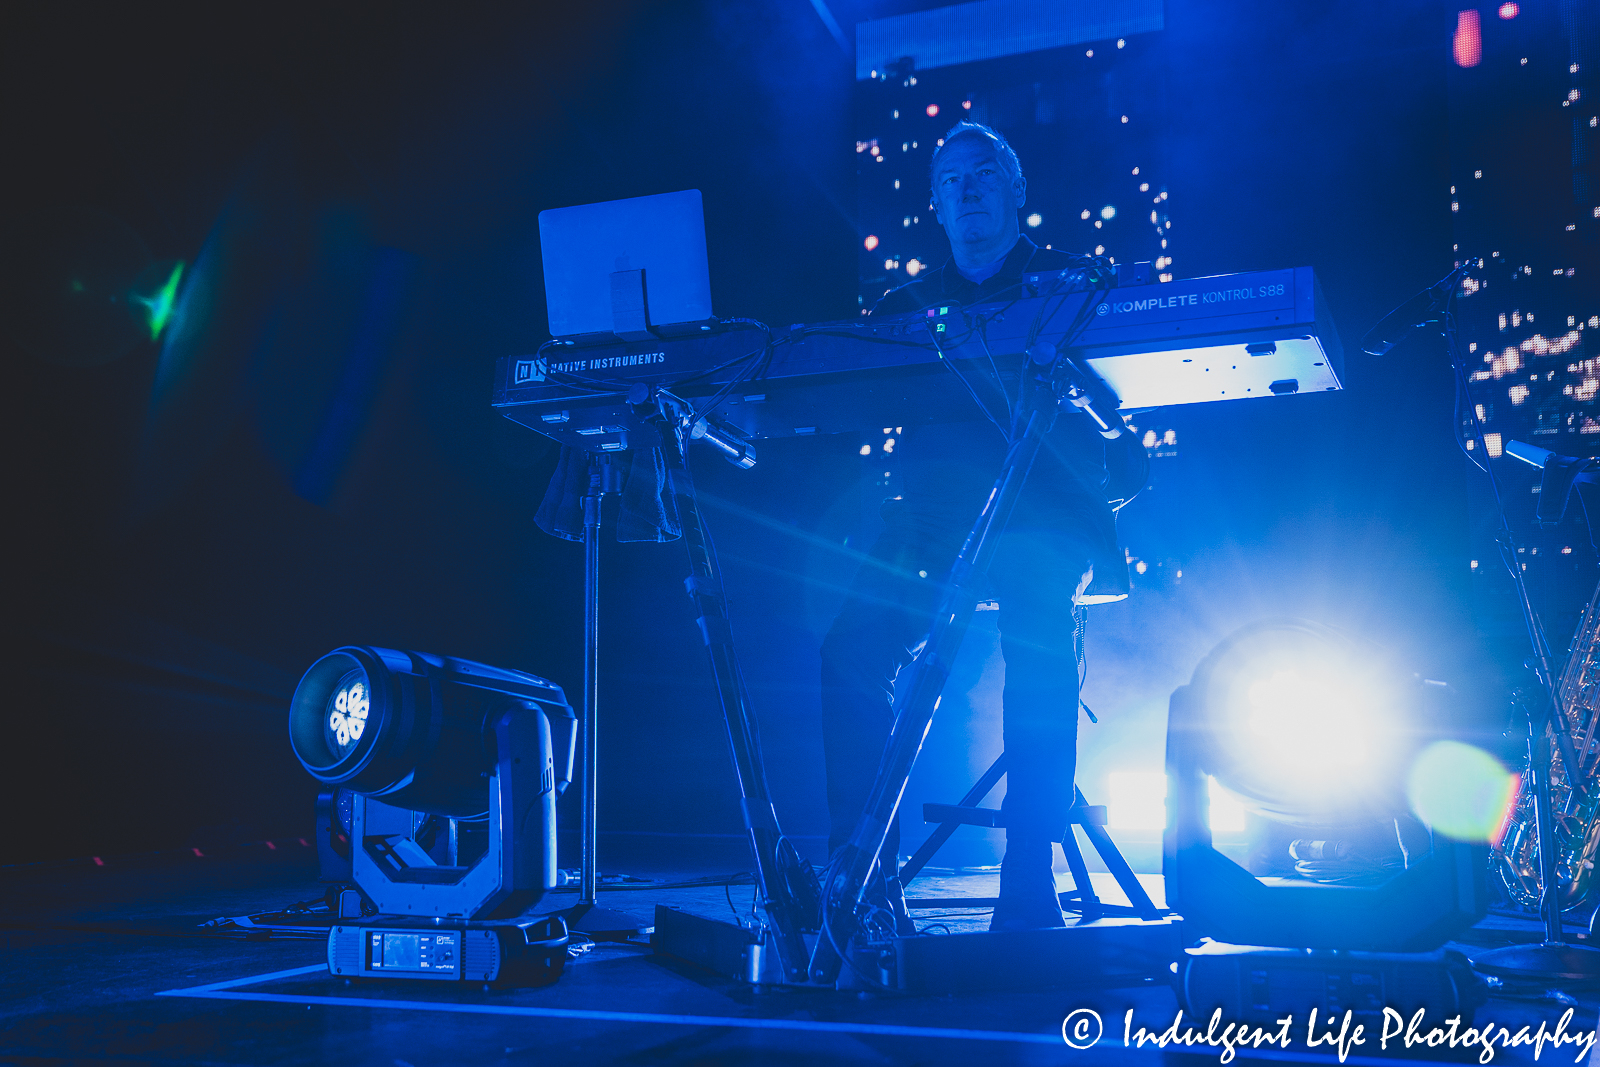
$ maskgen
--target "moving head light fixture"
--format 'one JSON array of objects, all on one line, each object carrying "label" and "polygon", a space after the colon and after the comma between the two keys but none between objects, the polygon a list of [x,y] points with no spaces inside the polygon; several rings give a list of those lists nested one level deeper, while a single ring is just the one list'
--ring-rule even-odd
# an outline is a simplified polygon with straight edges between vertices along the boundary
[{"label": "moving head light fixture", "polygon": [[[556,799],[571,781],[577,722],[560,686],[531,674],[425,653],[349,645],[326,654],[308,669],[291,700],[289,727],[292,748],[305,769],[324,786],[355,794],[349,822],[353,879],[377,908],[378,917],[360,925],[335,926],[329,940],[329,972],[348,977],[398,977],[492,981],[506,978],[519,962],[535,961],[534,981],[555,979],[565,958],[566,930],[559,916],[536,924],[512,923],[556,884]],[[480,853],[468,863],[455,829],[460,822],[485,826]],[[439,841],[440,816],[452,826],[447,841]]]},{"label": "moving head light fixture", "polygon": [[[1486,844],[1448,839],[1412,816],[1406,796],[1407,773],[1425,740],[1420,729],[1432,706],[1449,699],[1449,688],[1386,667],[1384,657],[1329,627],[1281,618],[1248,626],[1226,639],[1203,660],[1189,683],[1171,696],[1166,755],[1170,806],[1164,842],[1164,871],[1169,902],[1193,932],[1238,945],[1387,952],[1427,952],[1486,914]],[[1213,848],[1208,815],[1208,776],[1237,797],[1286,845],[1292,838],[1297,875],[1258,877]],[[1311,854],[1311,848],[1359,833],[1362,826],[1386,838],[1394,854],[1388,869],[1375,863],[1364,877],[1314,878],[1318,864],[1334,857]]]}]

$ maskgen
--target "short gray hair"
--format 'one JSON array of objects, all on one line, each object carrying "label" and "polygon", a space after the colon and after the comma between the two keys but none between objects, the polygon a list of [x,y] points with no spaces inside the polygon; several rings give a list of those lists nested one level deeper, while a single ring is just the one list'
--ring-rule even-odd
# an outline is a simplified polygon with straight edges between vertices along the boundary
[{"label": "short gray hair", "polygon": [[934,183],[934,174],[941,154],[955,139],[981,136],[991,140],[997,157],[1008,178],[1015,183],[1022,175],[1019,157],[1004,136],[988,125],[969,121],[963,121],[958,123],[947,132],[933,154],[929,170],[930,192]]}]

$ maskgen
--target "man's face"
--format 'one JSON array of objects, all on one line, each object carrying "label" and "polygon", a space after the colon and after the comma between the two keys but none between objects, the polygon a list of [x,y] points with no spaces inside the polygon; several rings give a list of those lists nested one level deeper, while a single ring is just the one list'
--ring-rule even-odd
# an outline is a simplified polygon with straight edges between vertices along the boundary
[{"label": "man's face", "polygon": [[951,141],[941,152],[933,177],[934,206],[937,219],[945,229],[953,245],[978,245],[995,240],[1016,227],[1017,210],[1025,203],[1025,182],[1022,178],[1010,179],[996,152],[994,142],[986,136],[966,135]]}]

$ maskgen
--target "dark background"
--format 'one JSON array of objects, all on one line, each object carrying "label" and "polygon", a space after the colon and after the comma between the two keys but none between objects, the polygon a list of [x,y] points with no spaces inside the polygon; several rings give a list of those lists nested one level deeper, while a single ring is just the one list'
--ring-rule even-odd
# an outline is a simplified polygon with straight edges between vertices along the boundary
[{"label": "dark background", "polygon": [[[11,212],[4,415],[10,507],[8,672],[0,766],[4,862],[306,834],[314,786],[289,753],[283,715],[298,673],[322,652],[348,642],[424,649],[530,670],[580,693],[581,551],[533,525],[555,447],[488,409],[494,358],[531,349],[546,335],[536,216],[543,208],[694,187],[704,191],[715,309],[784,324],[857,315],[853,65],[805,0],[672,4],[207,8],[52,5],[8,12],[4,69]],[[1091,619],[1089,698],[1106,725],[1085,728],[1085,789],[1109,766],[1158,766],[1165,695],[1231,627],[1272,612],[1291,612],[1353,627],[1469,694],[1462,722],[1494,722],[1507,648],[1481,644],[1468,607],[1465,471],[1450,439],[1449,369],[1438,341],[1418,337],[1377,361],[1353,350],[1369,323],[1452,267],[1446,78],[1451,13],[1434,4],[1169,0],[1166,39],[1169,125],[1162,182],[1172,190],[1180,276],[1314,265],[1346,344],[1348,391],[1163,412],[1181,444],[1122,520],[1129,551],[1175,573]],[[816,649],[869,523],[855,438],[772,443],[754,471],[699,464],[785,825],[804,837],[825,832],[814,688]],[[721,724],[683,590],[680,546],[607,546],[603,829],[728,834],[738,809]],[[28,286],[45,284],[52,238],[109,217],[210,285],[165,353],[147,338],[99,360]],[[930,751],[923,788],[952,793],[988,754],[990,628],[978,634]],[[842,0],[832,10],[842,25],[931,4]]]}]

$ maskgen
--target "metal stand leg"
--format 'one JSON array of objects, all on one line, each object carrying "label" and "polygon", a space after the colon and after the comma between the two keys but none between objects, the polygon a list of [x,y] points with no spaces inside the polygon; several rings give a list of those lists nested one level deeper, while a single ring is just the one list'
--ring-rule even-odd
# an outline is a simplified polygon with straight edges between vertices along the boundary
[{"label": "metal stand leg", "polygon": [[[963,823],[958,821],[942,822],[929,836],[901,869],[900,876],[903,883],[909,883]],[[968,792],[960,799],[959,806],[964,808],[979,805],[995,787],[1004,773],[1005,756],[1002,752]]]},{"label": "metal stand leg", "polygon": [[[1085,820],[1082,824],[1085,834],[1129,900],[1134,911],[1142,920],[1155,921],[1166,913],[1155,905],[1120,851],[1114,843],[1103,825]],[[1087,805],[1081,790],[1075,787],[1076,804],[1081,807]],[[1072,837],[1072,829],[1069,825],[1068,837]]]},{"label": "metal stand leg", "polygon": [[597,814],[599,602],[599,540],[603,494],[598,477],[592,474],[589,490],[583,498],[585,567],[584,578],[585,611],[583,720],[581,730],[581,777],[583,785],[580,828],[581,844],[580,905],[595,906],[597,890]]},{"label": "metal stand leg", "polygon": [[1490,950],[1472,959],[1474,969],[1497,976],[1540,980],[1589,981],[1600,979],[1600,948],[1566,944],[1562,922],[1562,891],[1556,865],[1556,840],[1549,779],[1551,756],[1549,739],[1544,730],[1530,721],[1529,752],[1529,775],[1534,778],[1535,822],[1542,885],[1541,912],[1545,927],[1545,940],[1539,945],[1512,945]]},{"label": "metal stand leg", "polygon": [[1080,914],[1084,922],[1093,922],[1104,914],[1104,905],[1095,893],[1083,855],[1077,841],[1073,825],[1069,823],[1060,843],[1074,883],[1074,890],[1071,895],[1072,905]]},{"label": "metal stand leg", "polygon": [[[757,721],[737,661],[718,563],[710,539],[706,534],[676,427],[663,416],[655,420],[661,429],[669,488],[676,503],[691,567],[685,586],[695,605],[724,716],[741,798],[741,810],[755,862],[758,893],[765,916],[764,945],[774,952],[783,982],[804,982],[808,955],[802,931],[814,926],[818,903],[815,876],[782,834],[766,779]],[[753,981],[760,981],[760,967],[752,967]]]},{"label": "metal stand leg", "polygon": [[[1080,788],[1074,787],[1074,803],[1065,832],[1059,842],[1074,880],[1074,890],[1059,895],[1063,907],[1080,913],[1086,923],[1107,916],[1133,916],[1149,921],[1159,920],[1168,913],[1155,905],[1104,827],[1105,808],[1089,805]],[[972,825],[998,829],[1005,825],[1003,811],[978,807],[1005,772],[1005,756],[1003,752],[957,805],[924,804],[924,820],[940,823],[902,870],[903,881],[910,882],[960,825]],[[1129,906],[1104,903],[1095,892],[1073,827],[1080,826],[1130,901]],[[914,908],[993,908],[998,898],[974,897],[914,898],[907,903]]]},{"label": "metal stand leg", "polygon": [[640,923],[617,911],[597,907],[598,872],[597,859],[598,742],[599,590],[600,535],[604,494],[620,489],[620,473],[607,456],[596,455],[591,458],[589,489],[582,499],[584,516],[585,581],[584,686],[581,743],[580,896],[578,903],[565,912],[568,928],[597,937],[627,938],[637,933]]},{"label": "metal stand leg", "polygon": [[[812,955],[809,974],[814,982],[835,982],[858,929],[866,887],[936,709],[939,697],[977,605],[977,581],[986,571],[1042,441],[1055,422],[1056,400],[1049,362],[1029,360],[1022,418],[996,481],[955,562],[944,594],[932,618],[928,641],[896,686],[893,725],[866,808],[846,844],[840,848],[825,875],[822,931]],[[1052,348],[1047,360],[1056,359]]]},{"label": "metal stand leg", "polygon": [[[1529,721],[1529,774],[1534,782],[1535,829],[1541,873],[1541,911],[1545,926],[1545,941],[1538,946],[1514,945],[1488,951],[1473,959],[1473,968],[1496,976],[1575,981],[1600,980],[1600,949],[1566,944],[1561,916],[1565,890],[1560,882],[1556,862],[1557,842],[1549,782],[1552,738],[1570,776],[1576,776],[1582,766],[1573,746],[1551,662],[1550,651],[1528,593],[1521,568],[1516,559],[1513,534],[1484,438],[1482,420],[1473,414],[1473,432],[1499,515],[1499,547],[1517,595],[1542,693],[1539,713]],[[1450,321],[1448,336],[1458,387],[1470,403],[1469,380]]]}]

